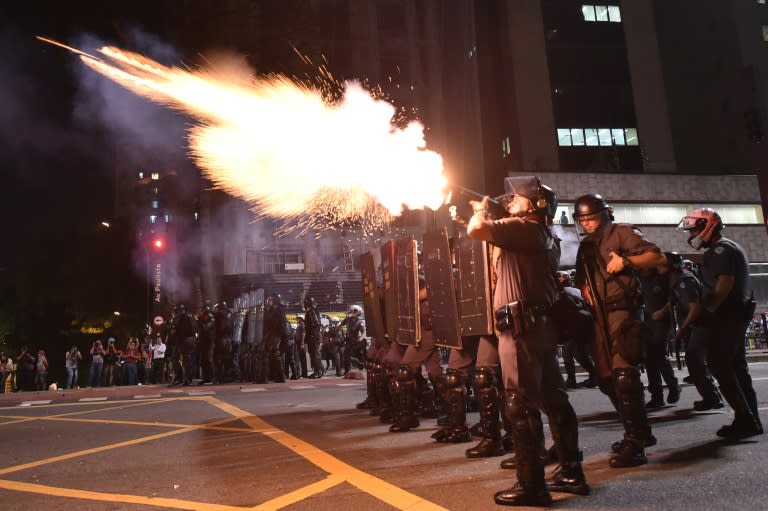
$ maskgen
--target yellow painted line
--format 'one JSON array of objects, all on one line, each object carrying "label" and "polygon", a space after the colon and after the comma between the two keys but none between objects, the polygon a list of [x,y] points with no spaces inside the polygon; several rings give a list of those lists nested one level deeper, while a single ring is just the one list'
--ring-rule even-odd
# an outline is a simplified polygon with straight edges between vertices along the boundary
[{"label": "yellow painted line", "polygon": [[448,511],[447,509],[360,470],[344,462],[307,442],[276,428],[265,421],[241,409],[215,398],[208,397],[210,403],[233,416],[238,418],[250,426],[268,435],[276,441],[332,475],[338,476],[361,490],[398,509],[412,511]]},{"label": "yellow painted line", "polygon": [[3,475],[57,462],[69,460],[74,458],[111,450],[117,448],[129,446],[180,434],[199,428],[195,426],[190,426],[181,429],[142,437],[126,441],[74,452],[10,467],[4,469],[0,469],[0,475]]},{"label": "yellow painted line", "polygon": [[133,495],[106,493],[41,485],[0,479],[0,488],[39,494],[93,501],[98,501],[114,503],[125,503],[157,507],[198,511],[242,511],[246,508],[236,506],[232,506],[210,503],[187,501],[176,499],[157,497],[148,497]]},{"label": "yellow painted line", "polygon": [[326,490],[344,482],[345,478],[341,475],[331,474],[323,480],[319,481],[270,500],[259,505],[249,509],[256,511],[271,511],[283,508],[301,501],[311,496]]}]

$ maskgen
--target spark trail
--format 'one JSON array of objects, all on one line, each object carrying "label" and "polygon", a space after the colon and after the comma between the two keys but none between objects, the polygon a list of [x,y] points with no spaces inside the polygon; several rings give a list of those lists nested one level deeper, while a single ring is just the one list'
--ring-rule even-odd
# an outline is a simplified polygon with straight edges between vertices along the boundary
[{"label": "spark trail", "polygon": [[197,120],[188,135],[190,157],[215,187],[248,202],[256,213],[295,222],[304,230],[355,224],[366,230],[379,228],[405,209],[436,208],[443,204],[445,181],[441,155],[426,148],[423,125],[415,120],[400,127],[392,123],[397,111],[391,103],[375,98],[357,82],[345,81],[343,93],[333,100],[318,87],[276,74],[247,77],[228,75],[212,68],[188,69],[165,66],[139,54],[107,46],[100,48],[92,55],[49,39],[39,39],[77,53],[87,66],[135,93],[150,100],[187,113]]}]

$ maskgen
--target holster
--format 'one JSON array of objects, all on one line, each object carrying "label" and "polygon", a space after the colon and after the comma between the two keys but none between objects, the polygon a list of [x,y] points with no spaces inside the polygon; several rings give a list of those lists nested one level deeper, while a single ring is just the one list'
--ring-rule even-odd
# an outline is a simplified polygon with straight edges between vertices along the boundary
[{"label": "holster", "polygon": [[500,331],[510,331],[514,337],[522,335],[541,322],[543,315],[542,311],[537,307],[530,305],[523,301],[513,301],[495,310],[496,328]]}]

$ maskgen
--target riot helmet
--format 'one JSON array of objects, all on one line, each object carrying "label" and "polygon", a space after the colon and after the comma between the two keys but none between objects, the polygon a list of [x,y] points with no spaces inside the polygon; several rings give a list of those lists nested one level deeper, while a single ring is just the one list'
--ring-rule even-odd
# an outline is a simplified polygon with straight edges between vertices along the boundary
[{"label": "riot helmet", "polygon": [[539,176],[522,176],[518,177],[506,177],[504,181],[505,193],[505,201],[508,206],[516,195],[524,197],[529,200],[530,206],[527,211],[510,212],[516,216],[522,216],[530,212],[538,214],[544,214],[550,221],[554,218],[558,202],[556,194],[549,186],[542,184]]},{"label": "riot helmet", "polygon": [[699,250],[708,246],[713,236],[717,235],[724,227],[722,220],[718,213],[710,208],[700,208],[693,211],[688,215],[682,218],[677,227],[678,230],[684,230],[689,232],[688,244],[695,249]]},{"label": "riot helmet", "polygon": [[315,297],[308,296],[304,298],[303,303],[305,310],[308,309],[317,307],[316,306],[316,302],[314,298]]},{"label": "riot helmet", "polygon": [[561,288],[564,287],[572,287],[572,281],[570,273],[566,271],[557,271],[556,276],[558,284]]},{"label": "riot helmet", "polygon": [[586,194],[581,196],[575,201],[573,214],[572,214],[577,230],[580,235],[589,234],[580,223],[580,221],[600,220],[600,222],[595,230],[607,223],[614,220],[613,213],[613,209],[600,194]]},{"label": "riot helmet", "polygon": [[683,270],[683,258],[679,253],[675,252],[664,252],[665,257],[668,265],[670,269],[674,270],[679,272]]},{"label": "riot helmet", "polygon": [[360,316],[363,312],[362,308],[358,305],[351,305],[348,314],[352,316]]}]

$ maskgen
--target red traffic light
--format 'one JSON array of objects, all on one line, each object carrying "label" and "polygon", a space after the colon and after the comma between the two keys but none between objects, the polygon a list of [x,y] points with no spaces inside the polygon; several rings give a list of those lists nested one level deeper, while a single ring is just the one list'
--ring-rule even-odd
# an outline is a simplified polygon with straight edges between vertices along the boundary
[{"label": "red traffic light", "polygon": [[152,247],[156,250],[161,250],[165,247],[165,243],[163,239],[161,238],[154,238],[152,241]]}]

